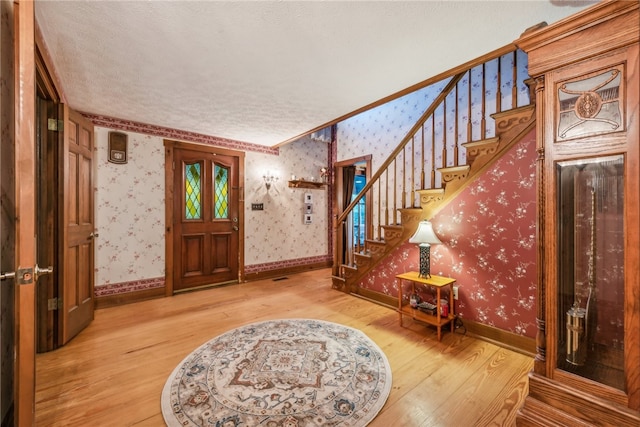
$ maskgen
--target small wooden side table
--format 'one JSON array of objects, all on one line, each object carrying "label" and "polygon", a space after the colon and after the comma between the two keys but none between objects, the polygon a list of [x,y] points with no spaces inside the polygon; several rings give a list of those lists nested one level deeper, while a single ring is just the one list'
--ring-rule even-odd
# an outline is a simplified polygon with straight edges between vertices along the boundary
[{"label": "small wooden side table", "polygon": [[[400,326],[402,326],[402,315],[411,316],[412,319],[418,320],[437,327],[438,341],[441,341],[441,328],[447,324],[451,324],[451,331],[454,332],[455,324],[455,305],[453,299],[453,286],[456,281],[455,279],[446,277],[433,275],[429,278],[420,278],[418,272],[412,271],[397,275],[396,276],[398,287],[398,309]],[[402,288],[403,280],[410,281],[411,285],[412,293],[415,293],[416,284],[436,288],[437,299],[436,306],[436,314],[432,315],[424,312],[416,308],[412,308],[408,303],[403,303],[403,296]],[[441,289],[449,286],[449,312],[447,316],[441,316]]]}]

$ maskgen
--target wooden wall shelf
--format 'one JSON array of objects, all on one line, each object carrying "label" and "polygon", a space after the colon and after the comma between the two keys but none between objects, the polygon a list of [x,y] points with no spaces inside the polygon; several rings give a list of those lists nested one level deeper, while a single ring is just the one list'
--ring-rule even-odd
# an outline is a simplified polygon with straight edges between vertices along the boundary
[{"label": "wooden wall shelf", "polygon": [[287,185],[291,188],[295,188],[316,189],[321,189],[328,185],[326,183],[310,181],[300,180],[290,180]]}]

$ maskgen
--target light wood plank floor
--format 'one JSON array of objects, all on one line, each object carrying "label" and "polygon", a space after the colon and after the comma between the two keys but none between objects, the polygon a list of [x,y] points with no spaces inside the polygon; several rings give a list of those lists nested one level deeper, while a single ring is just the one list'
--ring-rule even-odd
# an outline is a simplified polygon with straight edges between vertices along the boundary
[{"label": "light wood plank floor", "polygon": [[329,268],[293,275],[282,281],[265,280],[199,291],[96,311],[95,321],[63,348],[37,356],[36,412],[37,426],[164,426],[160,405],[161,391],[169,374],[191,351],[212,338],[230,329],[253,322],[281,318],[315,318],[343,324],[363,331],[386,353],[393,372],[392,391],[382,411],[369,426],[376,427],[403,426],[514,426],[515,415],[527,393],[527,374],[533,366],[532,358],[459,333],[443,332],[443,340],[438,343],[435,329],[405,318],[405,328],[399,326],[397,313],[393,310],[332,289]]}]

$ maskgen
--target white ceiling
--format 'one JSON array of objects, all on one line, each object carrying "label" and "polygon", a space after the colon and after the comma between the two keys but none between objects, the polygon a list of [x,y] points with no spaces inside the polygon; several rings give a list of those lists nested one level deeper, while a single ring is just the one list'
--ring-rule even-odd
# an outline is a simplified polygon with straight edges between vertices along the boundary
[{"label": "white ceiling", "polygon": [[37,0],[36,18],[51,56],[67,102],[72,108],[84,112],[262,145],[273,146],[301,135],[361,108],[514,41],[526,29],[543,21],[552,23],[581,10],[593,2],[560,0],[514,1],[267,1],[80,1]]}]

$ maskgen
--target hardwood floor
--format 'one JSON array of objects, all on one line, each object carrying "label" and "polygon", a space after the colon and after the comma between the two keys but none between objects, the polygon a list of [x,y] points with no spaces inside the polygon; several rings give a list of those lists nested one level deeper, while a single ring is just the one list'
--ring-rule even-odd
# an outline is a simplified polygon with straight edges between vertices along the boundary
[{"label": "hardwood floor", "polygon": [[160,405],[160,394],[169,374],[191,351],[210,339],[230,329],[252,322],[281,318],[314,318],[335,322],[359,329],[368,335],[386,354],[392,369],[393,383],[390,395],[382,411],[369,425],[373,427],[406,426],[514,426],[515,415],[527,393],[527,375],[533,364],[532,358],[459,333],[443,332],[442,342],[438,342],[435,329],[405,318],[403,329],[399,326],[397,312],[368,301],[331,289],[330,268],[288,276],[285,280],[265,280],[199,291],[96,311],[95,321],[63,348],[36,356],[36,420],[38,426],[164,426]]}]

